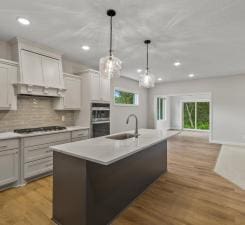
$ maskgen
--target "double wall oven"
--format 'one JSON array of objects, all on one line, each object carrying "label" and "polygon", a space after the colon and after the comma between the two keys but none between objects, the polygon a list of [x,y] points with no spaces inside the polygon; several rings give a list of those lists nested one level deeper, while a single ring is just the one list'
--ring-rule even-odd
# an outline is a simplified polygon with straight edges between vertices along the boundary
[{"label": "double wall oven", "polygon": [[91,128],[92,133],[92,137],[98,137],[108,135],[110,134],[110,104],[108,103],[93,103],[95,102],[91,103],[91,124],[92,130]]}]

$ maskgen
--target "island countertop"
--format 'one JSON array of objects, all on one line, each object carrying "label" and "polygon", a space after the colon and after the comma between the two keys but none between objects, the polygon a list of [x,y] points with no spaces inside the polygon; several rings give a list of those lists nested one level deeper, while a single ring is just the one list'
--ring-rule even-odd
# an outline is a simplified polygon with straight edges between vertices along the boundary
[{"label": "island countertop", "polygon": [[[178,134],[180,131],[167,131],[151,129],[140,129],[139,132],[140,136],[137,138],[132,138],[124,140],[115,140],[106,138],[106,136],[102,137],[94,138],[82,141],[81,141],[49,147],[57,152],[65,154],[103,165],[109,165],[117,161],[127,157],[158,143]],[[129,131],[127,132],[121,132],[124,133],[133,133],[133,131]]]}]

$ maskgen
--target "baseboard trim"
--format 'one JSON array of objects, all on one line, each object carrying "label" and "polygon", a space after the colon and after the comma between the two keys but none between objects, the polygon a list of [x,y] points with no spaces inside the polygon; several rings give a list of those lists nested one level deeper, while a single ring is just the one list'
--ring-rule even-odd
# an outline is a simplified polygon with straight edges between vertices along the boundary
[{"label": "baseboard trim", "polygon": [[209,140],[209,142],[215,144],[228,145],[243,146],[245,146],[245,143],[237,142],[230,142],[215,140]]}]

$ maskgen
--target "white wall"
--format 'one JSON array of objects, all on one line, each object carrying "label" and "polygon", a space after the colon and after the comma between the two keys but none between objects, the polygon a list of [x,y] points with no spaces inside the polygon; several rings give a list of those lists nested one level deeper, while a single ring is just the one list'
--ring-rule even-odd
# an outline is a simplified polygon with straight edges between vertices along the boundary
[{"label": "white wall", "polygon": [[11,52],[10,45],[6,42],[0,41],[0,58],[7,59],[7,60],[11,60]]},{"label": "white wall", "polygon": [[148,117],[149,127],[154,128],[153,105],[153,100],[155,95],[167,95],[172,96],[178,94],[203,93],[211,93],[212,105],[211,103],[212,111],[212,128],[211,126],[212,138],[211,136],[212,141],[219,143],[225,143],[244,144],[245,142],[245,75],[241,75],[237,76],[232,76],[220,78],[206,79],[192,80],[180,82],[176,82],[161,84],[157,85],[155,88],[150,90],[148,98],[151,105],[149,108]]},{"label": "white wall", "polygon": [[86,66],[81,64],[81,63],[70,61],[72,60],[62,58],[62,60],[63,72],[67,73],[74,74],[81,72],[87,69],[90,69]]},{"label": "white wall", "polygon": [[[122,78],[117,79],[113,79],[111,85],[111,94],[112,98],[111,111],[111,133],[112,133],[134,129],[135,125],[135,121],[132,117],[128,125],[126,124],[126,120],[129,114],[133,113],[137,115],[139,122],[139,128],[146,128],[147,126],[147,113],[148,109],[147,96],[147,89],[140,88],[137,81],[132,80],[128,78],[120,77]],[[113,96],[114,88],[117,87],[128,90],[133,92],[137,92],[139,95],[139,106],[118,106],[113,103]]]}]

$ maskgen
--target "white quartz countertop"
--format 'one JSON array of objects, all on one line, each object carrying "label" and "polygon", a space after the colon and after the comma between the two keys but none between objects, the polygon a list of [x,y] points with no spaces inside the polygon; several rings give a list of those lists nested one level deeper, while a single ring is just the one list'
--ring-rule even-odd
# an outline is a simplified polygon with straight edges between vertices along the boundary
[{"label": "white quartz countertop", "polygon": [[[168,131],[148,129],[140,129],[139,132],[140,136],[136,139],[137,138],[132,138],[124,140],[115,140],[109,139],[105,137],[94,138],[82,141],[76,142],[54,146],[50,147],[55,151],[69,155],[79,158],[97,163],[104,165],[108,165],[113,163],[119,160],[127,157],[146,148],[158,143],[171,137],[177,135],[180,131]],[[133,130],[128,132],[121,132],[124,133],[133,133]]]},{"label": "white quartz countertop", "polygon": [[12,132],[6,132],[0,133],[0,140],[9,139],[18,138],[22,138],[35,136],[46,135],[58,133],[74,131],[78,130],[82,130],[89,129],[89,127],[75,126],[70,126],[63,130],[53,131],[43,132],[35,132],[28,134],[20,134]]}]

